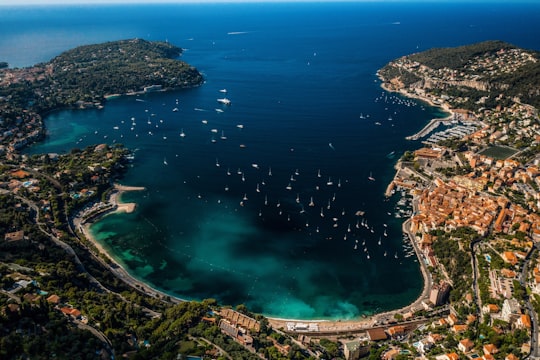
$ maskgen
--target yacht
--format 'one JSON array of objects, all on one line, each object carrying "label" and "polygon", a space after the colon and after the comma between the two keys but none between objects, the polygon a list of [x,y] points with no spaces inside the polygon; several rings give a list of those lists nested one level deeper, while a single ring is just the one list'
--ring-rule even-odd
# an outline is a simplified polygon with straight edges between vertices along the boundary
[{"label": "yacht", "polygon": [[181,138],[182,136],[182,138],[186,136],[183,130],[184,129],[181,129],[180,136]]},{"label": "yacht", "polygon": [[225,105],[230,105],[231,103],[231,101],[227,98],[218,98],[217,101]]},{"label": "yacht", "polygon": [[223,130],[220,137],[222,140],[226,140],[228,138],[224,135],[224,131]]},{"label": "yacht", "polygon": [[219,92],[223,93],[227,93],[227,89],[220,89]]},{"label": "yacht", "polygon": [[330,177],[329,176],[327,183],[328,187],[329,186],[333,185],[333,183]]},{"label": "yacht", "polygon": [[370,172],[370,174],[368,178],[368,180],[373,181],[375,181],[375,179],[372,175],[372,172]]}]

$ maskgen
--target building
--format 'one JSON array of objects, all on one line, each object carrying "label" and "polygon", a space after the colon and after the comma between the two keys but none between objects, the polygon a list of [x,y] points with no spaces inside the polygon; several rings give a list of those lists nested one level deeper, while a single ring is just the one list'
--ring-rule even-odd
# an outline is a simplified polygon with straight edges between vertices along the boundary
[{"label": "building", "polygon": [[502,309],[501,313],[501,317],[503,320],[511,323],[518,319],[521,315],[521,309],[519,304],[517,300],[512,298],[513,299],[506,299],[504,300]]},{"label": "building", "polygon": [[447,283],[442,281],[438,284],[434,284],[431,290],[429,299],[434,306],[439,306],[444,304],[448,300],[448,296],[450,291],[450,285]]},{"label": "building", "polygon": [[369,347],[359,340],[354,340],[347,342],[343,343],[344,355],[346,360],[356,360],[368,354],[369,352]]},{"label": "building", "polygon": [[467,338],[460,341],[458,345],[458,349],[464,353],[466,353],[470,352],[473,348],[474,346],[474,342]]},{"label": "building", "polygon": [[369,340],[372,341],[376,341],[385,340],[387,339],[387,335],[383,328],[375,328],[367,330],[367,335]]}]

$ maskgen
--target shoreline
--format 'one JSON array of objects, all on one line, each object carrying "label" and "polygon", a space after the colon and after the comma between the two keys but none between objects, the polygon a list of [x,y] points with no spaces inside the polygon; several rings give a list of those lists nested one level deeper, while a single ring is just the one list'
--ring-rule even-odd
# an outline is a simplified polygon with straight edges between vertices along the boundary
[{"label": "shoreline", "polygon": [[[151,297],[158,298],[164,300],[168,298],[172,303],[178,303],[186,300],[173,296],[155,288],[131,275],[105,248],[95,237],[90,230],[91,225],[103,217],[113,213],[123,212],[130,213],[136,209],[136,203],[124,203],[121,199],[122,194],[128,191],[145,191],[146,187],[127,186],[115,183],[109,196],[107,202],[114,210],[105,212],[98,215],[87,221],[83,221],[81,217],[73,218],[77,228],[83,235],[96,249],[99,254],[94,254],[99,261],[115,276],[122,281],[136,290],[140,291]],[[101,259],[100,255],[105,256],[108,262]]]},{"label": "shoreline", "polygon": [[[409,218],[402,223],[402,232],[407,235],[415,250],[423,280],[422,289],[417,298],[409,304],[401,308],[368,315],[359,315],[355,318],[349,319],[290,319],[275,317],[267,317],[270,324],[276,328],[287,328],[287,323],[317,323],[320,333],[331,332],[335,333],[365,330],[374,326],[391,326],[389,321],[394,320],[393,315],[398,314],[404,315],[412,311],[423,309],[422,305],[428,296],[432,285],[432,280],[419,252],[413,235],[409,231]],[[92,235],[90,231],[91,224],[109,213],[120,212],[132,213],[136,208],[136,203],[125,203],[120,200],[123,192],[147,190],[143,187],[135,187],[115,184],[107,202],[114,207],[113,211],[106,214],[101,214],[80,227],[85,237],[97,248],[99,253],[105,255],[112,265],[107,266],[118,278],[137,290],[142,291],[148,295],[156,298],[169,299],[173,302],[188,301],[154,288],[143,281],[136,279],[125,270],[122,265],[118,263]],[[444,118],[434,118],[423,128],[419,132],[431,125],[433,121],[447,121],[455,115],[447,106],[434,103],[429,99],[401,90],[390,89],[383,80],[380,86],[387,92],[398,92],[406,97],[418,99],[427,103],[431,106],[440,108],[450,114]],[[318,332],[307,332],[314,335]]]},{"label": "shoreline", "polygon": [[425,126],[415,133],[411,135],[404,137],[408,140],[417,140],[427,135],[440,125],[440,123],[452,120],[456,115],[454,111],[445,103],[435,103],[431,99],[408,91],[403,88],[399,89],[395,89],[388,86],[387,82],[377,72],[377,76],[381,81],[380,85],[385,91],[390,92],[398,93],[408,98],[412,98],[417,99],[426,103],[430,106],[441,109],[449,115],[441,118],[434,118],[429,121]]},{"label": "shoreline", "polygon": [[[113,189],[109,197],[108,202],[110,205],[115,206],[114,210],[101,214],[93,219],[82,224],[80,218],[75,219],[77,227],[89,242],[93,244],[100,255],[104,255],[110,263],[103,263],[119,279],[136,290],[144,292],[146,295],[164,300],[168,299],[175,304],[184,301],[189,301],[156,289],[145,282],[134,277],[115,259],[109,253],[104,247],[93,235],[90,230],[91,225],[104,216],[117,212],[122,212],[129,208],[136,209],[136,203],[123,203],[120,196],[127,191],[145,191],[146,187],[136,187],[114,184]],[[426,282],[427,277],[422,268],[422,264],[420,264],[421,270],[424,278],[424,282],[422,291],[414,301],[407,305],[401,308],[373,314],[369,315],[360,315],[356,318],[348,319],[291,319],[276,317],[266,317],[271,325],[277,329],[281,328],[286,329],[288,323],[316,323],[321,333],[335,332],[335,333],[366,330],[375,326],[385,326],[380,322],[385,318],[393,319],[393,315],[398,313],[403,314],[408,312],[422,303],[426,297],[426,290],[431,288],[431,283]],[[410,241],[415,241],[410,237],[410,233],[404,230],[409,221],[407,219],[402,226],[404,231],[409,237]],[[318,332],[306,332],[310,334],[314,335]],[[416,251],[416,244],[413,242],[413,245]],[[423,261],[418,256],[418,262]],[[123,205],[129,205],[129,207],[123,207]]]}]

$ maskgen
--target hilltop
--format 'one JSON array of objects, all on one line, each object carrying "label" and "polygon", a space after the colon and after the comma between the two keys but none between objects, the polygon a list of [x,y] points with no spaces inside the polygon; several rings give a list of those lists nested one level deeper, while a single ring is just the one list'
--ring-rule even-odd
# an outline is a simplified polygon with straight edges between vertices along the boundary
[{"label": "hilltop", "polygon": [[422,52],[404,56],[392,61],[379,70],[378,74],[385,84],[391,90],[401,90],[422,96],[440,97],[453,108],[462,108],[470,110],[474,110],[480,107],[492,108],[498,105],[509,106],[515,102],[527,104],[540,108],[540,52],[522,49],[510,44],[500,41],[486,41],[479,43],[452,48],[435,48]]}]

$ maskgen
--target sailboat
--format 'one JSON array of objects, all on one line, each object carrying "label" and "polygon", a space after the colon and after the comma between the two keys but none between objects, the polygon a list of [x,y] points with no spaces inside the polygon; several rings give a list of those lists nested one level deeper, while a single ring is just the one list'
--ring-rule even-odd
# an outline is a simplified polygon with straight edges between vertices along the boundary
[{"label": "sailboat", "polygon": [[310,198],[309,206],[311,207],[315,206],[313,199],[313,197]]},{"label": "sailboat", "polygon": [[333,183],[331,179],[331,177],[329,177],[327,183],[328,187],[329,186],[333,185]]}]

